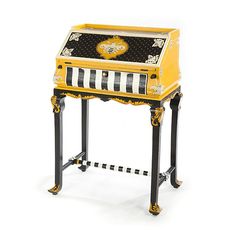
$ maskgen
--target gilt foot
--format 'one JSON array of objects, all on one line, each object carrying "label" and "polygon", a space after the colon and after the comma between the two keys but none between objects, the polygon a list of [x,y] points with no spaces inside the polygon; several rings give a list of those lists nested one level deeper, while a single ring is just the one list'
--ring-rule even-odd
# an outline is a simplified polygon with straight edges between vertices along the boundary
[{"label": "gilt foot", "polygon": [[61,186],[59,185],[55,185],[54,187],[48,190],[48,191],[54,195],[57,195],[60,190],[61,190]]},{"label": "gilt foot", "polygon": [[161,211],[161,208],[159,206],[159,204],[158,206],[155,202],[155,204],[150,204],[149,212],[154,215],[158,215]]}]

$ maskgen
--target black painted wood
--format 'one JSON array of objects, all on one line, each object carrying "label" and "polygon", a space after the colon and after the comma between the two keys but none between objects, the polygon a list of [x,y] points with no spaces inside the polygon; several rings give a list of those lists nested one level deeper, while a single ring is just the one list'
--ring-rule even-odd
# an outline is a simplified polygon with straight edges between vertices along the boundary
[{"label": "black painted wood", "polygon": [[[81,99],[82,103],[81,113],[82,125],[81,123],[82,131],[82,152],[86,153],[82,156],[82,160],[88,160],[88,138],[89,120],[89,101],[84,99]],[[84,172],[88,167],[89,166],[82,165],[78,168]]]},{"label": "black painted wood", "polygon": [[171,174],[170,180],[172,185],[174,188],[178,188],[180,186],[181,182],[177,180],[177,137],[178,119],[179,106],[180,104],[181,96],[180,94],[176,94],[176,95],[170,102],[170,107],[172,111],[171,131],[171,157],[170,164],[172,165],[170,166],[175,168],[173,172]]},{"label": "black painted wood", "polygon": [[[122,61],[131,62],[144,63],[148,59],[148,55],[156,55],[160,56],[160,55],[164,47],[158,48],[160,47],[153,47],[154,42],[154,38],[142,37],[122,36],[118,36],[122,39],[129,45],[129,49],[123,54],[110,59],[108,60]],[[62,51],[60,55],[63,56],[63,50],[67,49],[71,49],[71,57],[85,58],[100,59],[105,59],[97,52],[96,48],[99,43],[108,39],[112,39],[114,36],[110,35],[96,34],[82,33],[78,41],[74,40],[69,40],[74,33],[73,31],[65,44]],[[163,37],[161,40],[166,41]]]},{"label": "black painted wood", "polygon": [[122,100],[126,102],[130,101],[135,102],[144,102],[148,104],[152,107],[159,107],[163,105],[166,100],[173,96],[176,92],[180,92],[180,87],[178,87],[178,88],[164,98],[160,101],[154,100],[152,100],[147,97],[147,99],[137,98],[128,97],[113,95],[98,94],[94,93],[87,92],[75,91],[60,89],[54,89],[54,94],[57,96],[61,96],[65,93],[69,93],[74,95],[77,96],[79,95],[83,97],[81,98],[88,96],[94,96],[101,99],[103,101],[108,101],[112,99],[113,98],[117,98]]},{"label": "black painted wood", "polygon": [[[88,112],[89,101],[83,98],[83,96],[90,96],[92,95],[100,98],[101,100],[108,101],[113,98],[117,98],[121,99],[125,101],[144,101],[149,103],[152,117],[155,115],[155,108],[161,107],[165,101],[169,98],[173,96],[173,93],[180,92],[180,87],[160,101],[156,101],[150,100],[133,98],[121,97],[109,95],[103,95],[84,92],[54,89],[54,95],[57,96],[57,104],[60,108],[58,114],[54,108],[55,132],[55,187],[48,191],[54,194],[61,190],[62,186],[62,171],[74,163],[70,162],[70,161],[63,166],[63,129],[62,122],[63,120],[64,98],[66,96],[66,92],[76,95],[82,96],[82,151],[79,155],[83,154],[82,156],[82,160],[88,160],[88,122],[89,116]],[[152,125],[153,132],[152,137],[152,157],[151,180],[151,194],[150,201],[152,206],[158,207],[158,203],[159,187],[166,179],[165,175],[160,174],[160,154],[161,136],[161,132],[162,120],[156,127],[155,125],[155,121]],[[181,94],[177,93],[174,98],[171,99],[170,104],[172,112],[171,135],[171,167],[167,171],[167,175],[169,172],[172,186],[176,188],[180,186],[181,182],[177,180],[177,132],[178,116],[179,106],[181,98]],[[81,171],[86,171],[89,165],[85,165],[80,167]],[[149,210],[152,214],[156,215],[159,213],[158,210]],[[114,170],[114,166],[110,166],[110,170]],[[95,168],[99,164],[95,163]],[[127,168],[127,173],[131,172]],[[122,171],[120,166],[119,170]]]},{"label": "black painted wood", "polygon": [[[159,204],[158,203],[158,198],[160,181],[159,177],[160,173],[160,155],[161,137],[161,128],[162,122],[161,122],[157,125],[159,126],[153,126],[152,142],[152,158],[151,177],[151,200],[150,198],[151,205]],[[154,108],[151,108],[151,112],[152,114],[152,109]]]},{"label": "black painted wood", "polygon": [[60,187],[59,188],[58,191],[61,190],[62,186],[62,181],[63,161],[63,119],[64,101],[64,97],[57,97],[57,104],[59,105],[60,109],[59,113],[54,112],[54,116],[55,132],[55,185]]}]

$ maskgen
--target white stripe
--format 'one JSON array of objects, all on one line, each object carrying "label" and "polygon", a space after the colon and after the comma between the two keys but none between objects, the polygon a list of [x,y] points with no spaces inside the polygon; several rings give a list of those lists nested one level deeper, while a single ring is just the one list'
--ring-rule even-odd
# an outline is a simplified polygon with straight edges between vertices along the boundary
[{"label": "white stripe", "polygon": [[131,168],[130,174],[131,173],[135,173],[135,169]]},{"label": "white stripe", "polygon": [[114,86],[115,72],[113,71],[109,71],[108,78],[108,83],[107,81],[108,86],[108,90],[113,91],[114,91]]},{"label": "white stripe", "polygon": [[135,94],[139,94],[139,87],[140,75],[136,73],[134,73],[133,82],[132,86],[133,88],[133,93]]},{"label": "white stripe", "polygon": [[127,73],[125,72],[121,72],[120,85],[120,91],[122,92],[126,92],[126,87]]},{"label": "white stripe", "polygon": [[95,167],[95,162],[91,162],[91,166]]},{"label": "white stripe", "polygon": [[95,88],[101,90],[102,88],[101,89],[102,77],[102,70],[96,70],[96,75],[95,84]]},{"label": "white stripe", "polygon": [[118,171],[118,166],[114,166],[114,171]]},{"label": "white stripe", "polygon": [[98,166],[100,168],[102,168],[102,163],[99,163]]},{"label": "white stripe", "polygon": [[72,86],[74,86],[78,87],[78,76],[79,68],[75,67],[72,67]]},{"label": "white stripe", "polygon": [[84,88],[89,88],[90,76],[90,69],[84,69]]}]

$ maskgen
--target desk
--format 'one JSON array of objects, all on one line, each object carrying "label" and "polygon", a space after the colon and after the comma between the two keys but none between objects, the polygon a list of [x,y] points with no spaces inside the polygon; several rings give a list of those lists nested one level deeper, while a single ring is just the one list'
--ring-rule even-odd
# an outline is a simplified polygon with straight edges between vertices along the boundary
[{"label": "desk", "polygon": [[[178,38],[179,32],[175,29],[169,29],[134,27],[109,26],[101,25],[87,25],[75,26],[69,33],[57,57],[57,64],[54,79],[56,86],[51,100],[53,107],[55,126],[55,186],[48,191],[55,195],[61,190],[63,171],[70,166],[77,164],[80,170],[85,172],[89,166],[146,176],[151,176],[151,192],[149,212],[154,215],[158,215],[161,211],[158,202],[159,186],[170,177],[170,183],[174,188],[178,188],[182,184],[177,179],[177,133],[178,113],[180,106],[180,102],[182,95],[179,83],[178,50]],[[136,169],[96,162],[93,162],[88,159],[88,144],[89,100],[96,98],[106,101],[113,100],[122,104],[143,105],[148,105],[150,108],[150,122],[152,126],[152,160],[151,171]],[[63,165],[63,112],[65,104],[64,101],[66,97],[72,97],[77,99],[81,99],[82,105],[81,115],[82,117],[82,136],[81,153],[71,158]],[[170,107],[172,111],[171,134],[171,144],[170,167],[166,172],[160,173],[160,152],[161,128],[165,110],[164,104],[170,101]],[[155,58],[151,55],[155,54]]]}]

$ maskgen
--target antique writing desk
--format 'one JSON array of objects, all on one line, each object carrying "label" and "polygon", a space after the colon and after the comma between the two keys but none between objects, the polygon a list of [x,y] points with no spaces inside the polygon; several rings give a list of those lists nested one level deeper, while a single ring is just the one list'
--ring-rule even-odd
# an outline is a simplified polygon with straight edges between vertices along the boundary
[{"label": "antique writing desk", "polygon": [[[62,172],[71,165],[78,164],[80,170],[85,171],[90,166],[130,173],[139,174],[147,176],[151,175],[151,195],[149,212],[155,215],[159,214],[160,210],[158,203],[158,193],[159,187],[170,175],[170,181],[173,187],[178,188],[182,182],[177,180],[176,152],[177,136],[177,127],[179,104],[182,95],[180,91],[179,80],[179,65],[178,60],[179,46],[178,41],[179,35],[179,31],[174,29],[114,26],[85,24],[73,27],[69,33],[56,59],[56,69],[54,80],[56,86],[51,100],[53,107],[55,122],[55,186],[48,191],[55,195],[62,189]],[[153,131],[152,140],[152,164],[150,172],[137,169],[127,168],[120,166],[111,165],[88,161],[88,100],[93,98],[99,98],[103,101],[114,100],[123,104],[142,105],[146,105],[150,106],[151,118],[151,123]],[[68,96],[76,98],[81,98],[82,104],[82,152],[71,158],[63,166],[63,154],[62,115],[64,107],[64,98]],[[170,107],[172,110],[170,167],[165,173],[159,173],[161,128],[164,111],[164,103],[170,100]]]}]

